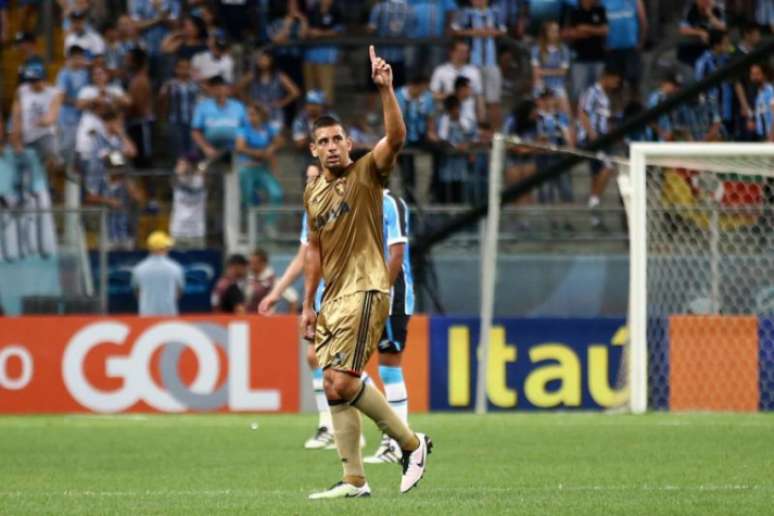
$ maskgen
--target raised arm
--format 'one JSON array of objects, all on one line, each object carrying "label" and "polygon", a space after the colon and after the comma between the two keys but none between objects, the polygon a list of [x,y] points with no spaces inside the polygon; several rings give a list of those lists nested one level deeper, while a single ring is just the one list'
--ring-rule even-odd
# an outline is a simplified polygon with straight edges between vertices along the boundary
[{"label": "raised arm", "polygon": [[376,55],[374,47],[372,44],[369,49],[372,71],[372,79],[377,86],[383,109],[385,135],[376,145],[373,150],[374,160],[379,171],[389,170],[395,162],[398,154],[404,144],[406,136],[406,128],[402,115],[393,87],[393,76],[391,66]]}]

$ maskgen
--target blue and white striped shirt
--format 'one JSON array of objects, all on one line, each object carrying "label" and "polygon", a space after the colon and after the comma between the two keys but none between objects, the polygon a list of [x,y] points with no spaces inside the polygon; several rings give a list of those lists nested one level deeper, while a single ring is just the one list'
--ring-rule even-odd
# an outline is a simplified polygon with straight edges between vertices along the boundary
[{"label": "blue and white striped shirt", "polygon": [[[403,306],[403,312],[407,315],[413,314],[415,302],[409,245],[409,211],[405,201],[387,190],[383,191],[383,236],[385,261],[389,260],[389,248],[394,245],[401,244],[405,245],[402,267],[401,272],[391,290],[391,303],[390,314],[394,314],[393,308]],[[396,296],[402,296],[402,299],[396,299]]]},{"label": "blue and white striped shirt", "polygon": [[[369,19],[369,28],[376,31],[376,35],[383,37],[410,37],[415,30],[416,20],[411,6],[404,0],[390,0],[377,3],[371,11]],[[378,45],[377,54],[388,62],[403,62],[405,58],[404,47],[400,46]]]},{"label": "blue and white striped shirt", "polygon": [[769,139],[772,133],[774,118],[774,86],[770,83],[766,83],[759,88],[755,104],[755,111],[756,131],[757,135],[763,139]]},{"label": "blue and white striped shirt", "polygon": [[[493,28],[505,31],[506,29],[502,22],[502,17],[497,8],[493,7],[483,9],[469,8],[461,10],[452,25],[453,30]],[[494,37],[470,37],[471,47],[471,64],[481,67],[494,67],[498,66],[497,57],[497,49]]]},{"label": "blue and white striped shirt", "polygon": [[[542,68],[554,71],[557,70],[568,70],[570,66],[570,50],[563,44],[559,46],[548,46],[545,53],[542,52],[540,46],[536,45],[532,48],[531,55],[531,61],[533,68]],[[564,89],[566,80],[564,76],[547,76],[542,79],[544,87],[555,91]]]},{"label": "blue and white striped shirt", "polygon": [[769,27],[774,26],[774,0],[757,0],[755,11],[755,19],[758,24],[765,27]]},{"label": "blue and white striped shirt", "polygon": [[537,129],[538,137],[543,138],[552,144],[557,145],[563,145],[567,143],[565,139],[565,131],[569,130],[569,120],[566,114],[562,113],[538,112]]},{"label": "blue and white striped shirt", "polygon": [[[600,136],[607,133],[609,128],[609,120],[611,116],[611,109],[609,97],[599,82],[585,91],[580,100],[579,110],[584,112],[588,116],[590,124],[593,130]],[[578,140],[581,142],[588,142],[589,137],[584,126],[579,121],[578,128]]]},{"label": "blue and white striped shirt", "polygon": [[[715,109],[718,111],[723,121],[731,121],[733,118],[733,90],[729,82],[724,82],[718,87],[711,88],[707,92],[707,97],[708,101],[716,105]],[[717,55],[710,50],[706,50],[695,63],[695,77],[698,82],[714,72],[728,61],[728,56],[724,55]]]},{"label": "blue and white striped shirt", "polygon": [[416,143],[421,141],[426,137],[428,129],[428,119],[434,114],[434,103],[432,95],[429,90],[424,91],[418,98],[410,98],[408,88],[408,86],[403,86],[397,90],[396,96],[403,115],[407,130],[407,141],[410,143]]},{"label": "blue and white striped shirt", "polygon": [[[674,133],[674,124],[672,118],[672,114],[668,113],[658,118],[657,124],[659,133]],[[647,108],[652,108],[663,102],[666,98],[664,92],[658,89],[649,96],[647,103]],[[656,141],[660,140],[660,135],[654,132],[650,126],[646,130],[648,137],[651,141]]]},{"label": "blue and white striped shirt", "polygon": [[191,125],[193,119],[194,111],[199,95],[199,87],[195,81],[184,81],[174,78],[166,82],[164,87],[168,100],[169,114],[168,118],[171,123]]}]

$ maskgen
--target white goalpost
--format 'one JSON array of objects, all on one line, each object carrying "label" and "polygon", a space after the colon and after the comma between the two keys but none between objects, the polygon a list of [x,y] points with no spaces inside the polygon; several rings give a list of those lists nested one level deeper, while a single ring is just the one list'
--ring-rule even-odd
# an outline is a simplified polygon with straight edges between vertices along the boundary
[{"label": "white goalpost", "polygon": [[[630,148],[630,167],[621,169],[622,194],[628,194],[627,210],[630,242],[630,271],[629,316],[630,338],[629,363],[630,411],[641,414],[649,409],[692,410],[755,410],[756,388],[759,404],[768,393],[752,362],[754,349],[742,326],[774,308],[757,298],[774,287],[774,250],[772,246],[772,179],[774,175],[774,144],[703,143],[635,143]],[[704,340],[705,346],[699,349],[696,340]],[[707,375],[716,375],[713,383]]]},{"label": "white goalpost", "polygon": [[489,339],[494,314],[501,187],[509,145],[531,147],[539,152],[562,154],[604,160],[618,171],[617,184],[625,207],[629,232],[629,304],[627,316],[629,341],[620,358],[617,390],[628,389],[629,399],[620,409],[639,414],[649,410],[703,411],[710,410],[735,411],[774,410],[774,143],[633,143],[628,159],[575,149],[522,141],[517,137],[496,134],[494,138],[489,170],[489,209],[481,250],[481,329],[477,352],[476,413],[486,413]]}]

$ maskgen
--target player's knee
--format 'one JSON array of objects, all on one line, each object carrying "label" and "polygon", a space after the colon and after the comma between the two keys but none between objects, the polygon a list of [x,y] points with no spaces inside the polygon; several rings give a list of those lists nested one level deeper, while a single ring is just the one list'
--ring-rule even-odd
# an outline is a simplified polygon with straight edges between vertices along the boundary
[{"label": "player's knee", "polygon": [[361,382],[358,378],[345,374],[337,374],[332,379],[332,388],[336,395],[339,399],[350,400],[356,396],[359,390]]}]

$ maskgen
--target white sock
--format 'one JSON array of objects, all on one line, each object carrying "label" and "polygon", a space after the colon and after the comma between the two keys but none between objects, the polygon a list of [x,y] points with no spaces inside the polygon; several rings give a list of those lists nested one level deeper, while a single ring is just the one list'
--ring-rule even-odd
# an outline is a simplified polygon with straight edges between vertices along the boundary
[{"label": "white sock", "polygon": [[600,203],[600,198],[595,195],[591,195],[588,202],[588,207],[593,208],[597,207]]},{"label": "white sock", "polygon": [[403,422],[407,424],[408,416],[408,402],[407,391],[402,372],[401,367],[383,366],[379,365],[379,373],[384,385],[386,399],[391,407],[398,415]]},{"label": "white sock", "polygon": [[324,391],[323,380],[323,372],[321,368],[317,368],[312,371],[313,379],[313,386],[315,394],[315,399],[319,417],[318,427],[326,427],[329,431],[333,430],[330,412],[326,396]]}]

